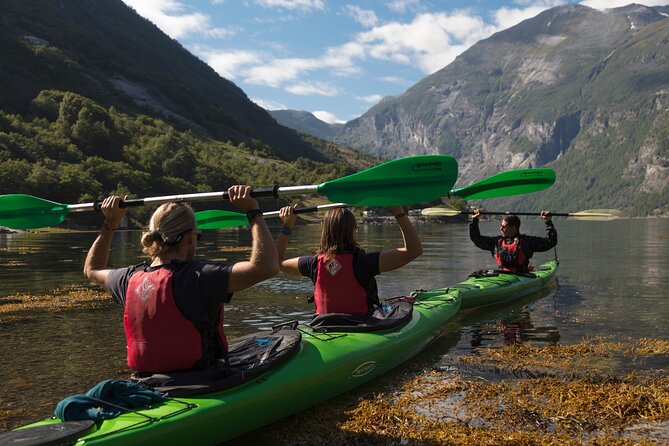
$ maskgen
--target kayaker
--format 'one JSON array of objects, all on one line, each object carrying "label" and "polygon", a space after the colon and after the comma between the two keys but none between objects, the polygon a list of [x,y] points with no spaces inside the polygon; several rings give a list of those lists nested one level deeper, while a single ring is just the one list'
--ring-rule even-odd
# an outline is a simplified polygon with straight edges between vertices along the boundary
[{"label": "kayaker", "polygon": [[286,206],[279,211],[283,224],[276,242],[280,270],[292,276],[305,276],[310,278],[315,285],[314,298],[317,314],[343,313],[360,316],[368,314],[379,304],[378,289],[375,276],[404,266],[422,254],[422,244],[410,220],[402,207],[387,207],[398,223],[404,240],[404,246],[379,252],[365,253],[356,240],[357,222],[352,212],[345,208],[332,209],[327,212],[324,219],[319,250],[315,255],[303,256],[285,259],[286,248],[297,217],[294,213],[294,206]]},{"label": "kayaker", "polygon": [[124,305],[124,325],[127,342],[127,358],[129,367],[135,371],[153,373],[205,368],[226,355],[227,343],[223,326],[224,303],[229,302],[233,293],[245,289],[278,273],[277,259],[272,237],[265,223],[257,202],[250,194],[251,186],[234,185],[228,189],[230,202],[247,215],[252,235],[252,251],[249,260],[230,264],[195,259],[196,246],[201,234],[197,229],[194,213],[188,204],[177,202],[165,203],[157,208],[141,238],[143,252],[149,256],[149,260],[139,265],[118,269],[107,268],[112,237],[128,208],[118,208],[123,197],[111,196],[102,201],[101,210],[104,215],[104,222],[98,236],[88,252],[83,272],[88,279],[110,291],[115,301]]},{"label": "kayaker", "polygon": [[481,210],[477,209],[473,212],[473,217],[470,227],[470,238],[475,245],[481,249],[489,251],[495,259],[500,270],[524,273],[530,270],[529,262],[535,252],[542,252],[547,251],[557,245],[558,240],[556,231],[552,222],[552,214],[544,209],[540,215],[546,225],[546,238],[520,234],[520,218],[515,215],[505,215],[500,226],[501,236],[482,236],[478,226]]}]

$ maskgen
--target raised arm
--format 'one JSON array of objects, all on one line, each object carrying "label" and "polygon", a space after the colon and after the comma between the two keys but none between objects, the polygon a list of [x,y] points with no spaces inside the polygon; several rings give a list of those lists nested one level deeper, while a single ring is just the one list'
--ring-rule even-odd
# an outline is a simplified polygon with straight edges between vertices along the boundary
[{"label": "raised arm", "polygon": [[407,264],[422,254],[423,250],[421,242],[410,220],[401,207],[396,206],[387,208],[395,217],[397,221],[403,237],[403,246],[399,248],[395,248],[390,250],[382,251],[379,258],[379,270],[381,273],[399,268]]},{"label": "raised arm", "polygon": [[546,252],[558,244],[558,236],[552,221],[552,214],[548,211],[541,211],[541,218],[545,221],[546,227],[546,238],[538,237],[528,237],[531,250],[535,252]]},{"label": "raised arm", "polygon": [[294,212],[295,206],[288,206],[281,208],[279,216],[283,223],[282,227],[276,241],[276,247],[278,259],[279,270],[291,276],[301,276],[298,265],[298,261],[299,257],[289,259],[285,259],[285,255],[290,235],[298,216]]},{"label": "raised arm", "polygon": [[485,236],[481,235],[479,227],[479,223],[480,209],[476,209],[474,212],[472,221],[469,226],[470,239],[478,248],[489,251],[493,254],[497,243],[497,237],[493,237]]},{"label": "raised arm", "polygon": [[249,260],[236,263],[233,265],[228,285],[228,293],[233,293],[248,288],[277,274],[278,270],[278,263],[276,250],[269,230],[259,209],[257,201],[250,195],[252,187],[236,185],[229,188],[230,202],[247,214],[251,228],[252,238],[252,252]]},{"label": "raised arm", "polygon": [[114,232],[118,227],[122,219],[127,214],[127,208],[120,208],[119,204],[125,198],[120,196],[109,196],[101,203],[101,210],[104,216],[104,222],[98,236],[90,248],[86,258],[83,272],[90,281],[107,289],[107,277],[111,269],[107,267],[109,256],[110,247]]}]

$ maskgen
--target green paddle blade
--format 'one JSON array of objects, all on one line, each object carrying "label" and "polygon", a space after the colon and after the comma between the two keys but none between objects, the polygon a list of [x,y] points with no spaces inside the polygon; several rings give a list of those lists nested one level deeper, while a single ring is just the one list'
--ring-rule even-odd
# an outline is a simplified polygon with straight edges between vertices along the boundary
[{"label": "green paddle blade", "polygon": [[327,196],[330,201],[338,201],[357,206],[384,206],[405,205],[435,200],[447,194],[455,182],[457,177],[458,169],[456,160],[450,156],[440,155],[423,155],[393,160],[358,173],[323,183],[318,186],[318,192]]},{"label": "green paddle blade", "polygon": [[579,220],[596,221],[608,221],[617,219],[623,216],[622,212],[620,210],[612,209],[595,209],[591,210],[586,210],[568,214],[568,217]]},{"label": "green paddle blade", "polygon": [[453,190],[449,193],[467,200],[480,199],[495,198],[535,192],[546,189],[553,185],[556,179],[555,172],[551,169],[542,168],[538,169],[522,169],[503,172],[485,179],[466,187]]},{"label": "green paddle blade", "polygon": [[63,221],[68,212],[68,206],[63,204],[58,203],[24,194],[9,194],[0,196],[0,226],[4,226],[15,229],[30,229],[47,227],[55,225]]},{"label": "green paddle blade", "polygon": [[[551,213],[555,217],[567,217],[579,220],[598,221],[607,221],[617,219],[623,215],[621,211],[613,209],[597,209],[595,210],[587,210],[571,213]],[[473,214],[473,211],[460,211],[447,208],[425,208],[420,213],[425,216],[446,216],[450,217],[462,214]],[[541,216],[539,212],[487,211],[483,211],[480,215],[506,215],[529,216]]]},{"label": "green paddle blade", "polygon": [[445,208],[426,208],[421,210],[421,214],[425,216],[455,216],[459,215],[463,213],[463,211],[461,211]]},{"label": "green paddle blade", "polygon": [[211,229],[228,228],[248,225],[248,220],[245,214],[234,212],[219,210],[207,210],[201,211],[195,213],[196,220],[198,229]]}]

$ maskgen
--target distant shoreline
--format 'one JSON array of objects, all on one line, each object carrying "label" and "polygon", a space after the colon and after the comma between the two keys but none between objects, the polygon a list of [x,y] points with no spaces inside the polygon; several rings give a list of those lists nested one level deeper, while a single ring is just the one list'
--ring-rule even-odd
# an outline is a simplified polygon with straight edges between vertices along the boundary
[{"label": "distant shoreline", "polygon": [[[36,232],[86,232],[97,231],[98,227],[94,226],[88,227],[83,227],[79,225],[73,225],[71,226],[63,226],[43,228],[38,228],[26,230],[16,229],[0,226],[0,235],[25,233]],[[427,224],[458,224],[469,223],[470,219],[466,216],[456,217],[434,217],[410,216],[411,223],[420,225]],[[380,216],[376,217],[358,217],[359,224],[372,225],[389,225],[396,224],[395,219],[391,216]],[[623,217],[620,219],[668,219],[669,215],[662,215],[658,216],[628,217]],[[316,219],[311,219],[299,225],[320,224]],[[120,228],[120,230],[127,231],[137,231],[143,229],[139,227],[130,227],[128,228]],[[269,222],[268,227],[276,227],[280,226],[280,221],[275,219],[277,223]],[[485,219],[482,221],[492,221],[495,219]]]}]

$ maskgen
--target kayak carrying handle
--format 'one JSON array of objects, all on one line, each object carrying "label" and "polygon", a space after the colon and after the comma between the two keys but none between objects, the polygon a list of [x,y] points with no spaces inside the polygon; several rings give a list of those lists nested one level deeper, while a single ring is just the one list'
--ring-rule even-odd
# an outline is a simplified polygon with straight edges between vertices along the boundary
[{"label": "kayak carrying handle", "polygon": [[300,323],[296,320],[291,320],[274,325],[272,328],[273,333],[275,333],[281,330],[286,329],[296,330],[299,324]]}]

